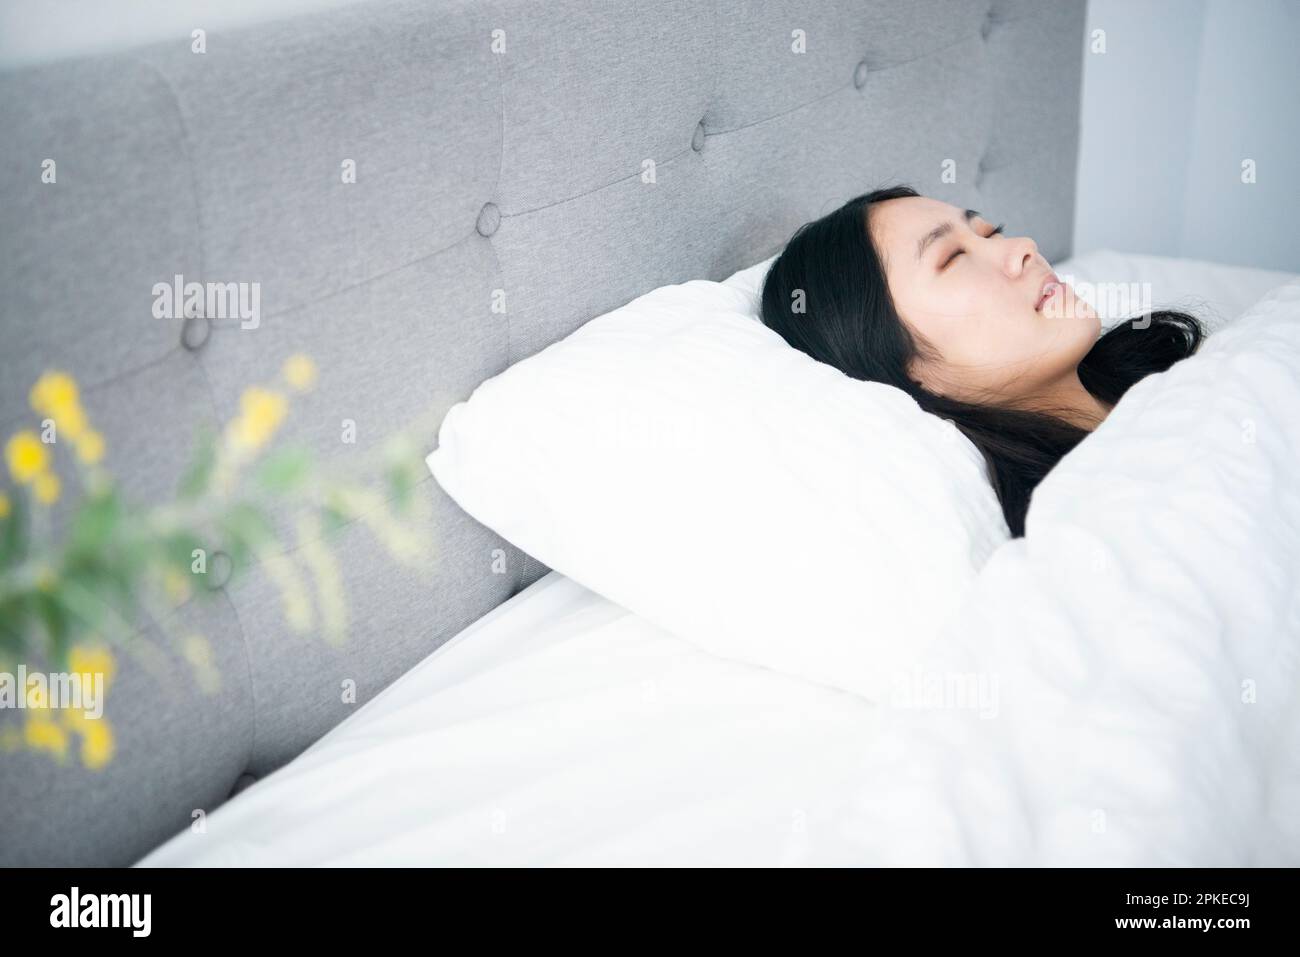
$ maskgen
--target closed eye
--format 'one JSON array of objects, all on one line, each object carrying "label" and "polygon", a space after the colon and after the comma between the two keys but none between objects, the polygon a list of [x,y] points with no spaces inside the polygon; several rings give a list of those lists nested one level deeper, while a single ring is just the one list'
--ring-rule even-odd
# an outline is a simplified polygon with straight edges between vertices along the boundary
[{"label": "closed eye", "polygon": [[[941,265],[940,270],[946,269],[956,258],[964,253],[965,249],[957,248],[951,255],[947,257]],[[992,229],[986,236],[982,237],[987,239],[1004,233],[1004,224],[1000,224]]]}]

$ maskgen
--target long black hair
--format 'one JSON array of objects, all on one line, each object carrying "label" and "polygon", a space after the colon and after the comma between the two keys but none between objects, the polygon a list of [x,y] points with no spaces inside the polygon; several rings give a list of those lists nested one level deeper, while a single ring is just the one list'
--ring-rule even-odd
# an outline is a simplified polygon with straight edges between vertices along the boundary
[{"label": "long black hair", "polygon": [[[907,392],[924,411],[949,419],[981,452],[1012,536],[1021,537],[1032,491],[1065,454],[1090,433],[1058,414],[950,399],[927,390],[907,373],[912,360],[920,354],[921,345],[896,312],[879,255],[870,237],[867,214],[872,203],[919,195],[909,187],[898,186],[862,194],[821,218],[800,227],[766,273],[761,300],[762,320],[794,347],[856,379],[885,383]],[[1196,352],[1204,338],[1204,329],[1194,316],[1174,311],[1158,311],[1117,324],[1100,337],[1078,366],[1081,384],[1102,402],[1113,406],[1134,383]],[[798,300],[804,311],[793,308]]]}]

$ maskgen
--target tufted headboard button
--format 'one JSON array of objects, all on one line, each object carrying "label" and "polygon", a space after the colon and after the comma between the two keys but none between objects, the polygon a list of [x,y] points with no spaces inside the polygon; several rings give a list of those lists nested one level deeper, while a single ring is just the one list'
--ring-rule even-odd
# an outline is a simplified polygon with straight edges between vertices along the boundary
[{"label": "tufted headboard button", "polygon": [[697,125],[693,134],[691,144],[692,149],[697,152],[701,152],[705,146],[706,138],[706,134],[703,119]]},{"label": "tufted headboard button", "polygon": [[858,63],[855,69],[853,79],[854,85],[856,89],[860,90],[866,85],[869,71],[869,67],[865,59]]},{"label": "tufted headboard button", "polygon": [[481,236],[489,237],[496,232],[500,224],[501,216],[498,207],[493,202],[488,202],[482,208],[478,216],[476,224],[476,230]]},{"label": "tufted headboard button", "polygon": [[211,332],[211,323],[207,317],[191,314],[185,317],[181,326],[180,340],[183,347],[187,350],[193,352],[202,348],[209,339]]},{"label": "tufted headboard button", "polygon": [[209,557],[207,569],[207,587],[211,590],[216,590],[224,587],[229,581],[233,571],[233,562],[230,556],[222,551],[214,551]]}]

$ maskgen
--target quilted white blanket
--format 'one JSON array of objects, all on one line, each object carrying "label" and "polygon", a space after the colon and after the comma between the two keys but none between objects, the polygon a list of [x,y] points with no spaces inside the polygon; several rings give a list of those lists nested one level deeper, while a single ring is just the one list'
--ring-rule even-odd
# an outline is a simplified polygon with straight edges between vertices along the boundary
[{"label": "quilted white blanket", "polygon": [[899,832],[916,833],[937,858],[973,863],[1130,864],[1300,864],[1300,281],[1280,287],[1205,344],[1196,356],[1135,386],[1098,430],[1061,462],[1035,492],[1024,538],[1004,545],[983,570],[961,627],[952,630],[899,692],[924,705],[926,680],[934,703],[951,704],[961,683],[995,690],[996,718],[964,707],[890,711],[890,732],[874,740],[885,781],[872,808],[872,859],[907,860],[915,851],[899,843]]}]

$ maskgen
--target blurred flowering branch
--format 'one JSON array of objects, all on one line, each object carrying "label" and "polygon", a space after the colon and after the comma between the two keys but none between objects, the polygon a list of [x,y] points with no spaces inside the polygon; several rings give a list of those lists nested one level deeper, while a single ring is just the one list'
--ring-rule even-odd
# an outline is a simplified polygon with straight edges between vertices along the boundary
[{"label": "blurred flowering branch", "polygon": [[[192,666],[198,686],[209,694],[221,686],[210,646],[203,634],[171,634],[177,608],[256,568],[278,586],[287,624],[297,632],[317,631],[333,644],[346,640],[349,624],[343,577],[327,539],[342,525],[364,523],[396,561],[415,566],[428,551],[427,503],[411,493],[426,474],[418,447],[406,434],[392,439],[374,456],[359,457],[355,476],[323,469],[303,446],[270,447],[289,412],[291,395],[312,390],[319,373],[310,358],[297,354],[284,363],[278,384],[246,388],[236,416],[219,431],[201,435],[174,500],[145,506],[128,500],[104,466],[106,442],[85,413],[76,382],[64,372],[45,372],[32,388],[28,400],[42,420],[40,432],[24,428],[9,438],[3,452],[13,487],[0,490],[0,664],[43,661],[52,671],[99,677],[106,686],[115,668],[112,648],[139,636],[149,620]],[[108,720],[73,709],[60,709],[40,687],[17,688],[29,710],[21,736],[11,729],[0,740],[3,748],[28,747],[65,758],[75,734],[82,738],[81,759],[89,767],[100,767],[112,757],[114,744]],[[55,468],[55,450],[70,447],[82,494],[57,516],[65,485]]]}]

